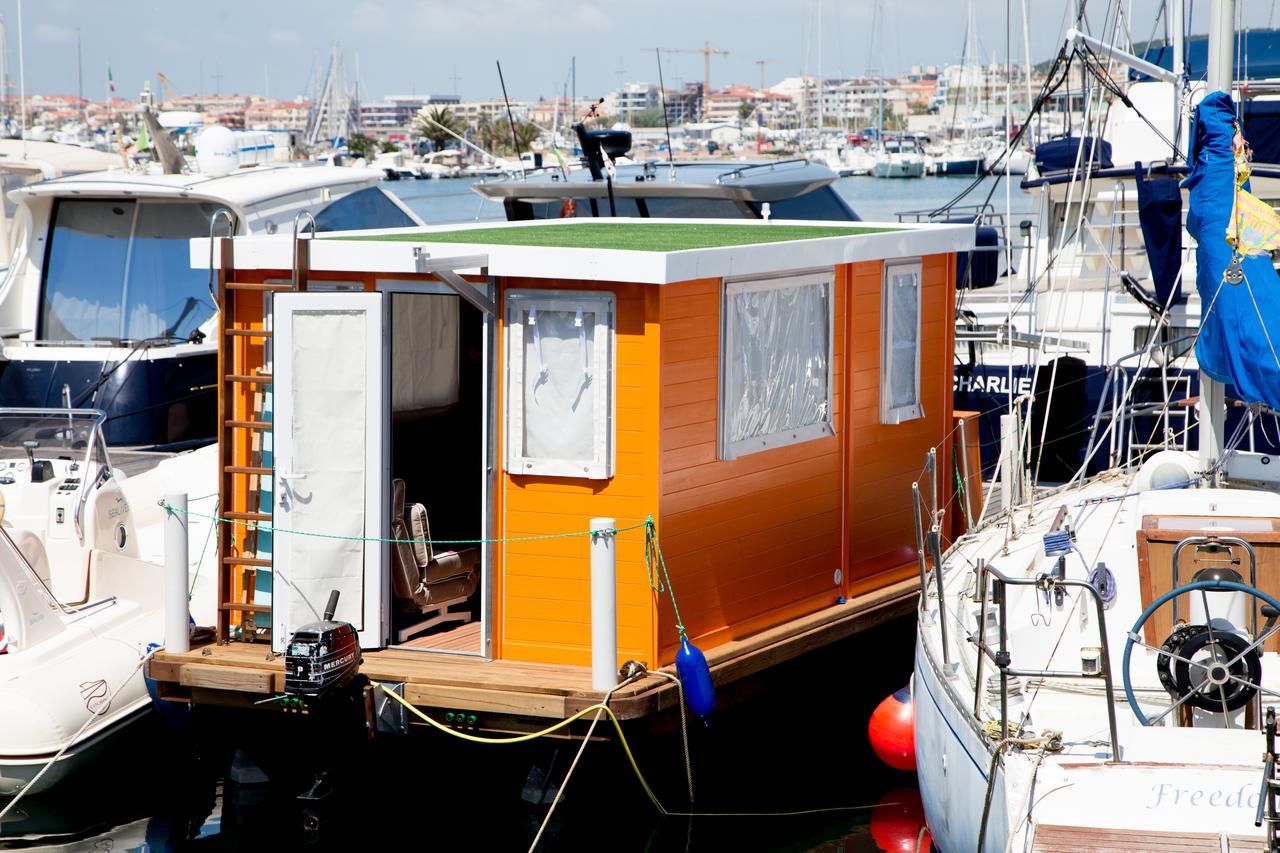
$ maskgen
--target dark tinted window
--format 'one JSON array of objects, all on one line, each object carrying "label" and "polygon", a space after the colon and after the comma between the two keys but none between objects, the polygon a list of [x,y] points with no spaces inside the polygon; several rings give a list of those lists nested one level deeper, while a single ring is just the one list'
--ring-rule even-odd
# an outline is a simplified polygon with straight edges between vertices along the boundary
[{"label": "dark tinted window", "polygon": [[[861,219],[838,194],[831,186],[824,186],[805,194],[787,199],[770,202],[772,219],[797,220],[845,221],[857,221]],[[750,206],[758,215],[761,211],[761,202],[751,202]]]},{"label": "dark tinted window", "polygon": [[207,235],[214,205],[186,202],[63,199],[56,203],[43,287],[40,323],[41,339],[60,341],[100,339],[111,340],[186,337],[212,315],[215,309],[208,291],[207,271],[190,268],[189,239]]},{"label": "dark tinted window", "polygon": [[[587,198],[575,198],[573,199],[559,199],[526,203],[534,219],[550,219],[563,218],[566,213],[566,202],[573,201],[573,217],[588,218],[592,217],[591,200]],[[634,198],[615,197],[616,215],[622,217],[638,217],[642,215]],[[607,197],[596,198],[598,217],[610,217],[610,205]]]},{"label": "dark tinted window", "polygon": [[744,210],[737,202],[728,199],[704,198],[655,197],[644,199],[649,216],[657,218],[713,218],[736,219],[747,217]]},{"label": "dark tinted window", "polygon": [[350,194],[330,204],[316,216],[316,227],[318,231],[341,231],[412,226],[418,224],[392,201],[377,187],[370,187]]},{"label": "dark tinted window", "polygon": [[[643,211],[637,197],[615,197],[616,215],[622,217],[689,218],[723,218],[732,219],[745,218],[745,213],[738,203],[727,199],[663,197],[643,197]],[[534,219],[561,218],[564,208],[564,200],[547,201],[528,204]],[[584,198],[574,199],[576,217],[588,217],[592,216],[590,201]],[[597,198],[598,217],[607,217],[611,214],[608,197]]]}]

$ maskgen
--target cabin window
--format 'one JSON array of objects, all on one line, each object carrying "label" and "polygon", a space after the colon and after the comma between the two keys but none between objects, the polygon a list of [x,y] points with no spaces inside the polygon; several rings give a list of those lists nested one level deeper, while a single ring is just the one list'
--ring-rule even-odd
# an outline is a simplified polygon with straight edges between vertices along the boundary
[{"label": "cabin window", "polygon": [[720,456],[725,459],[834,434],[831,416],[832,384],[832,271],[822,273],[726,282],[722,314],[720,422],[721,431]]},{"label": "cabin window", "polygon": [[507,469],[509,474],[604,479],[613,475],[613,426],[614,298],[611,293],[528,290],[512,290],[506,296],[507,360]]},{"label": "cabin window", "polygon": [[97,340],[111,342],[187,339],[212,316],[216,308],[209,293],[207,271],[191,268],[189,242],[192,237],[208,236],[214,205],[194,202],[160,202],[123,200],[65,199],[56,201],[45,268],[40,321],[40,339],[52,341]]},{"label": "cabin window", "polygon": [[316,231],[343,231],[414,226],[418,224],[378,187],[369,187],[349,194],[331,203],[316,215]]},{"label": "cabin window", "polygon": [[920,393],[921,264],[918,260],[885,263],[884,271],[881,328],[882,339],[880,403],[882,424],[896,424],[923,416]]}]

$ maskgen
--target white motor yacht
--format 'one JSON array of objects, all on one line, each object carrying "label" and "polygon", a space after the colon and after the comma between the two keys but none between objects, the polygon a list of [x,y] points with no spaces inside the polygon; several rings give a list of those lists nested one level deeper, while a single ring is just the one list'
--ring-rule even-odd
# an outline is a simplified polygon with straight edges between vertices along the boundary
[{"label": "white motor yacht", "polygon": [[911,137],[887,138],[872,154],[873,161],[870,174],[878,178],[915,178],[924,176],[925,164],[925,157],[916,140]]},{"label": "white motor yacht", "polygon": [[215,173],[158,174],[150,170],[117,170],[86,173],[19,187],[8,194],[14,205],[10,266],[0,283],[0,400],[10,406],[92,407],[106,411],[105,434],[110,445],[175,447],[210,442],[215,435],[215,337],[218,330],[217,305],[208,274],[189,268],[188,240],[198,236],[288,232],[300,216],[313,218],[316,232],[420,224],[418,217],[378,185],[384,175],[377,170],[290,163],[258,165]]}]

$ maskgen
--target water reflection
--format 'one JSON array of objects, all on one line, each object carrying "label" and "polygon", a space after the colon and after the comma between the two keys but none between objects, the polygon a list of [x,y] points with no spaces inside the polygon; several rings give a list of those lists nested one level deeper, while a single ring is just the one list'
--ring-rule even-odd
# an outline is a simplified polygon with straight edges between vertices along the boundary
[{"label": "water reflection", "polygon": [[[527,850],[576,748],[576,742],[546,740],[518,746],[480,747],[435,736],[384,738],[348,750],[328,798],[311,804],[297,800],[318,760],[331,758],[332,743],[308,740],[292,728],[292,749],[265,718],[253,731],[219,731],[224,741],[195,748],[154,727],[68,786],[22,801],[0,828],[2,846],[71,851],[125,850],[396,849],[406,846],[496,850]],[[861,809],[797,817],[660,818],[644,795],[619,746],[611,741],[591,743],[571,778],[538,849],[542,850],[695,851],[744,850],[815,851],[913,851],[922,820],[914,776],[886,769],[866,746],[865,724],[876,703],[908,678],[912,648],[911,625],[883,626],[805,658],[799,667],[734,690],[737,704],[716,713],[711,726],[694,723],[690,735],[697,810],[757,812],[859,805]],[[629,732],[639,762],[659,798],[672,810],[684,810],[689,799],[675,716],[652,732]],[[271,780],[254,785],[257,765]],[[244,747],[232,771],[233,743]]]}]

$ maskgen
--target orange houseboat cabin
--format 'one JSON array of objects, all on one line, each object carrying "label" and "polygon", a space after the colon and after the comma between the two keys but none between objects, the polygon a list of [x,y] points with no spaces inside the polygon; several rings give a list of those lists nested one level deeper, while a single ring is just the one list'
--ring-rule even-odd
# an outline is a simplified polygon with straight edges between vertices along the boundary
[{"label": "orange houseboat cabin", "polygon": [[[490,689],[553,696],[587,695],[592,651],[590,560],[592,519],[615,519],[617,665],[633,658],[655,668],[672,663],[679,644],[676,611],[660,565],[646,546],[650,518],[684,630],[709,657],[718,683],[821,644],[826,627],[856,621],[859,610],[914,596],[917,556],[911,489],[928,449],[938,447],[938,470],[950,473],[955,254],[973,246],[969,226],[628,220],[433,228],[320,238],[244,237],[214,242],[223,324],[220,352],[222,505],[219,645],[183,655],[160,652],[149,666],[168,697],[217,702],[283,689],[283,663],[249,641],[269,642],[278,654],[298,627],[317,620],[332,589],[339,592],[336,618],[356,628],[369,678],[412,685],[416,704],[496,709],[473,697]],[[511,704],[513,715],[559,716],[573,703]],[[735,671],[731,661],[769,648],[781,653]],[[195,240],[192,265],[207,265],[211,245]]]}]

